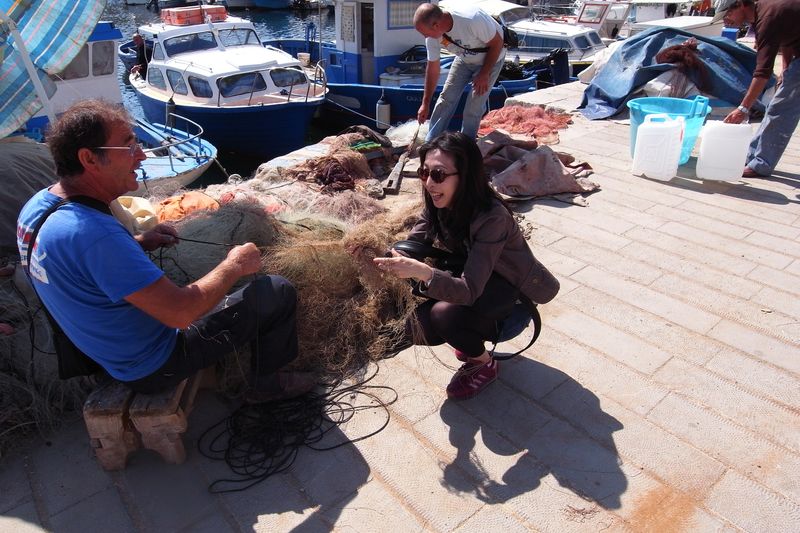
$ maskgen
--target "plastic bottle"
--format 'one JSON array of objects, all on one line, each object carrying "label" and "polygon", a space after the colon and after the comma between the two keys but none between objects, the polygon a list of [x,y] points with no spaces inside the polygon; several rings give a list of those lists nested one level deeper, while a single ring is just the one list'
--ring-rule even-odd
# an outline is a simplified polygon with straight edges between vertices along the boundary
[{"label": "plastic bottle", "polygon": [[752,130],[750,124],[730,124],[719,121],[708,121],[703,129],[696,172],[698,178],[704,180],[729,181],[738,181],[741,177],[746,161],[748,146],[752,137]]},{"label": "plastic bottle", "polygon": [[683,117],[671,118],[666,114],[652,114],[645,117],[643,123],[638,127],[631,173],[639,175],[645,175],[650,178],[664,181],[668,181],[676,175],[679,164],[685,123]]}]

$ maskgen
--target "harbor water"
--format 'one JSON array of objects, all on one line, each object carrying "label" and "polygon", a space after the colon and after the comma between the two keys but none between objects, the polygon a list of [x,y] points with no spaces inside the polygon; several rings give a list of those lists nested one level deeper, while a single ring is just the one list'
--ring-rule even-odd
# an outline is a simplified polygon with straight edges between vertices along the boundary
[{"label": "harbor water", "polygon": [[[316,34],[316,40],[330,41],[334,40],[334,13],[328,10],[306,12],[286,10],[228,9],[231,15],[248,19],[253,22],[261,41],[282,38],[306,38],[308,25],[313,24]],[[127,41],[139,26],[158,20],[161,16],[157,12],[147,9],[145,5],[126,5],[124,0],[109,0],[101,19],[113,22]],[[233,154],[219,153],[219,161],[228,173],[237,173],[245,177],[249,177],[262,161],[249,159]],[[145,118],[135,93],[128,83],[124,67],[120,61],[118,67],[120,85],[125,106],[135,118]],[[224,174],[217,166],[213,167],[191,186],[200,187],[225,180]],[[311,144],[334,132],[324,130],[320,125],[314,125],[309,135],[308,143]],[[280,124],[265,124],[265,127],[274,127],[281,128]]]}]

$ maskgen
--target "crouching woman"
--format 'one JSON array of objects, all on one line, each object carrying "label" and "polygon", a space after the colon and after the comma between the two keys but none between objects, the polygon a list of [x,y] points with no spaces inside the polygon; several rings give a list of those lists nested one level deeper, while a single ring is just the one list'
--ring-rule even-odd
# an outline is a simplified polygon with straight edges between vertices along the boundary
[{"label": "crouching woman", "polygon": [[455,355],[463,364],[453,377],[447,388],[448,397],[455,400],[473,397],[497,378],[499,364],[485,348],[485,341],[497,341],[500,323],[510,315],[517,300],[526,298],[535,303],[547,303],[559,290],[559,282],[533,255],[511,212],[491,187],[484,173],[482,157],[475,141],[459,132],[446,132],[421,147],[419,176],[423,184],[424,206],[421,217],[409,235],[408,240],[438,246],[466,260],[461,274],[456,275],[392,250],[391,257],[373,259],[379,269],[398,277],[417,281],[419,292],[429,298],[417,307],[406,328],[409,336],[414,332],[414,343],[432,346],[448,342],[455,350]]}]

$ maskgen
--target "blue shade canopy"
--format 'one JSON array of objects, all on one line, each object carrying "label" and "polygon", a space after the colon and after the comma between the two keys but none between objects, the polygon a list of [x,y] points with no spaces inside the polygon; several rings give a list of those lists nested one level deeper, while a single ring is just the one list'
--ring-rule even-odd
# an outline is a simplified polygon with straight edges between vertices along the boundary
[{"label": "blue shade canopy", "polygon": [[66,68],[83,47],[97,23],[105,7],[105,0],[0,0],[0,82],[0,138],[6,137],[19,128],[43,106],[25,65],[23,54],[12,33],[14,25],[18,29],[26,52],[33,64],[48,96],[52,96],[55,87],[47,74],[57,74]]}]

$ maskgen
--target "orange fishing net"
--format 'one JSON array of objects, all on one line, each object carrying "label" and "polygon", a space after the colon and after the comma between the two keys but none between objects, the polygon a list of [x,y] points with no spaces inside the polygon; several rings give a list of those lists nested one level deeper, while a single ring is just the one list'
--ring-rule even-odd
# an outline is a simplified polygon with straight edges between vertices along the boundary
[{"label": "orange fishing net", "polygon": [[568,114],[547,111],[540,106],[525,106],[513,105],[491,111],[482,119],[479,134],[485,135],[496,129],[502,129],[508,132],[526,134],[534,137],[542,144],[554,144],[558,142],[558,130],[566,128],[572,121],[572,117]]}]

